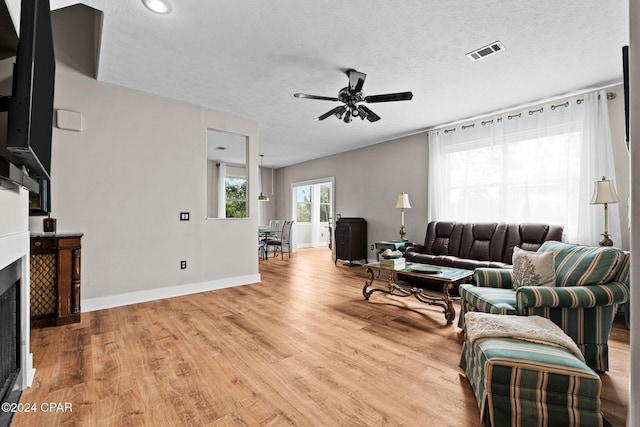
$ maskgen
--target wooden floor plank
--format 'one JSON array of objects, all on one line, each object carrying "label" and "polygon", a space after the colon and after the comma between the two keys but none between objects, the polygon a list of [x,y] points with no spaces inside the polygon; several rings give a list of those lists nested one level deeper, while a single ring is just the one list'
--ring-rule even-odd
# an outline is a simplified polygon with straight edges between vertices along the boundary
[{"label": "wooden floor plank", "polygon": [[[361,291],[368,276],[362,268],[334,265],[328,248],[301,249],[288,260],[279,257],[260,262],[261,283],[82,314],[79,324],[33,330],[31,339],[36,375],[33,386],[22,394],[21,403],[70,402],[74,412],[16,413],[11,426],[55,425],[134,426],[321,426],[332,425],[479,426],[479,413],[473,391],[458,366],[463,337],[456,325],[446,325],[442,308],[376,293],[366,302]],[[625,426],[628,402],[629,334],[622,319],[616,319],[610,341],[610,372],[603,374],[602,411],[613,426]]]}]

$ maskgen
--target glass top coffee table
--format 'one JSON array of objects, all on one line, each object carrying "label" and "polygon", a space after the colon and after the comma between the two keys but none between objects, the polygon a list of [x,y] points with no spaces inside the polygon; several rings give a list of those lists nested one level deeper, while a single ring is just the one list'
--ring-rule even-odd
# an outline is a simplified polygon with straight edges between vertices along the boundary
[{"label": "glass top coffee table", "polygon": [[[452,302],[454,298],[449,295],[449,291],[453,286],[453,282],[464,282],[473,276],[473,271],[464,269],[407,262],[403,265],[397,266],[380,265],[380,262],[367,264],[363,266],[370,275],[370,279],[366,281],[363,290],[364,297],[367,301],[374,292],[382,292],[391,295],[405,297],[413,295],[419,301],[425,303],[442,307],[447,324],[452,324],[455,317],[455,311]],[[424,288],[416,286],[397,284],[397,273],[405,275],[427,279],[442,283],[442,296],[431,296]],[[389,273],[386,287],[374,287],[375,276],[374,271],[378,271],[378,277],[382,271]]]}]

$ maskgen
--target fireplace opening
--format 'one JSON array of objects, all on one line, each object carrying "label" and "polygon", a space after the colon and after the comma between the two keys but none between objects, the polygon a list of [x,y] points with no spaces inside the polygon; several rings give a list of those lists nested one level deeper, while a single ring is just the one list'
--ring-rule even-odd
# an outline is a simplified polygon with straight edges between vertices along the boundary
[{"label": "fireplace opening", "polygon": [[[0,270],[0,403],[14,403],[18,401],[21,394],[20,390],[15,387],[20,371],[20,328],[20,281],[21,259]],[[3,411],[0,414],[0,426],[9,424],[12,413]]]}]

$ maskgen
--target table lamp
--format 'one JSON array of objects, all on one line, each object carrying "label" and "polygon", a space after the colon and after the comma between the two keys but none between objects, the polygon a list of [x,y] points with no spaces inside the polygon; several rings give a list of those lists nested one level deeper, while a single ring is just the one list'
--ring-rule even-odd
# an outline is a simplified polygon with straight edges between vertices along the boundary
[{"label": "table lamp", "polygon": [[614,184],[612,180],[608,180],[603,176],[601,180],[595,182],[594,191],[591,202],[591,204],[604,204],[604,231],[602,234],[603,238],[599,243],[600,246],[613,246],[613,241],[609,238],[608,231],[608,203],[617,203],[619,200]]},{"label": "table lamp", "polygon": [[408,194],[403,192],[398,195],[398,196],[395,208],[401,209],[401,227],[399,232],[400,234],[400,240],[405,241],[406,231],[404,223],[404,209],[408,209],[412,207],[409,202]]}]

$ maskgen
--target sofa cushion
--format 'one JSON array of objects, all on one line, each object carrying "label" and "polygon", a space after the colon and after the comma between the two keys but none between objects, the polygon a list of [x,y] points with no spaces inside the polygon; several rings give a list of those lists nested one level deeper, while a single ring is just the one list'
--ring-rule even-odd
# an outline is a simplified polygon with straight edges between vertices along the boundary
[{"label": "sofa cushion", "polygon": [[506,289],[486,287],[478,287],[467,284],[461,284],[459,287],[459,293],[462,299],[477,310],[485,313],[502,314],[506,314],[513,315],[517,314],[516,305],[516,292],[511,289]]},{"label": "sofa cushion", "polygon": [[502,223],[465,223],[462,232],[462,238],[459,256],[463,258],[481,261],[501,261],[504,248],[506,225]]},{"label": "sofa cushion", "polygon": [[563,227],[556,225],[552,225],[540,223],[507,223],[506,240],[503,262],[510,263],[512,259],[513,249],[515,247],[531,251],[537,251],[544,242],[549,240],[562,241],[563,235]]},{"label": "sofa cushion", "polygon": [[556,286],[581,286],[601,284],[612,281],[624,263],[625,255],[623,250],[610,247],[599,247],[585,246],[552,241],[548,241],[541,246],[538,252],[555,252]]},{"label": "sofa cushion", "polygon": [[555,286],[556,276],[554,262],[554,252],[532,252],[515,247],[513,257],[513,288],[516,289],[522,286]]},{"label": "sofa cushion", "polygon": [[463,226],[461,223],[446,221],[440,221],[438,222],[430,222],[427,227],[424,246],[427,254],[436,255],[451,255],[458,256]]}]

